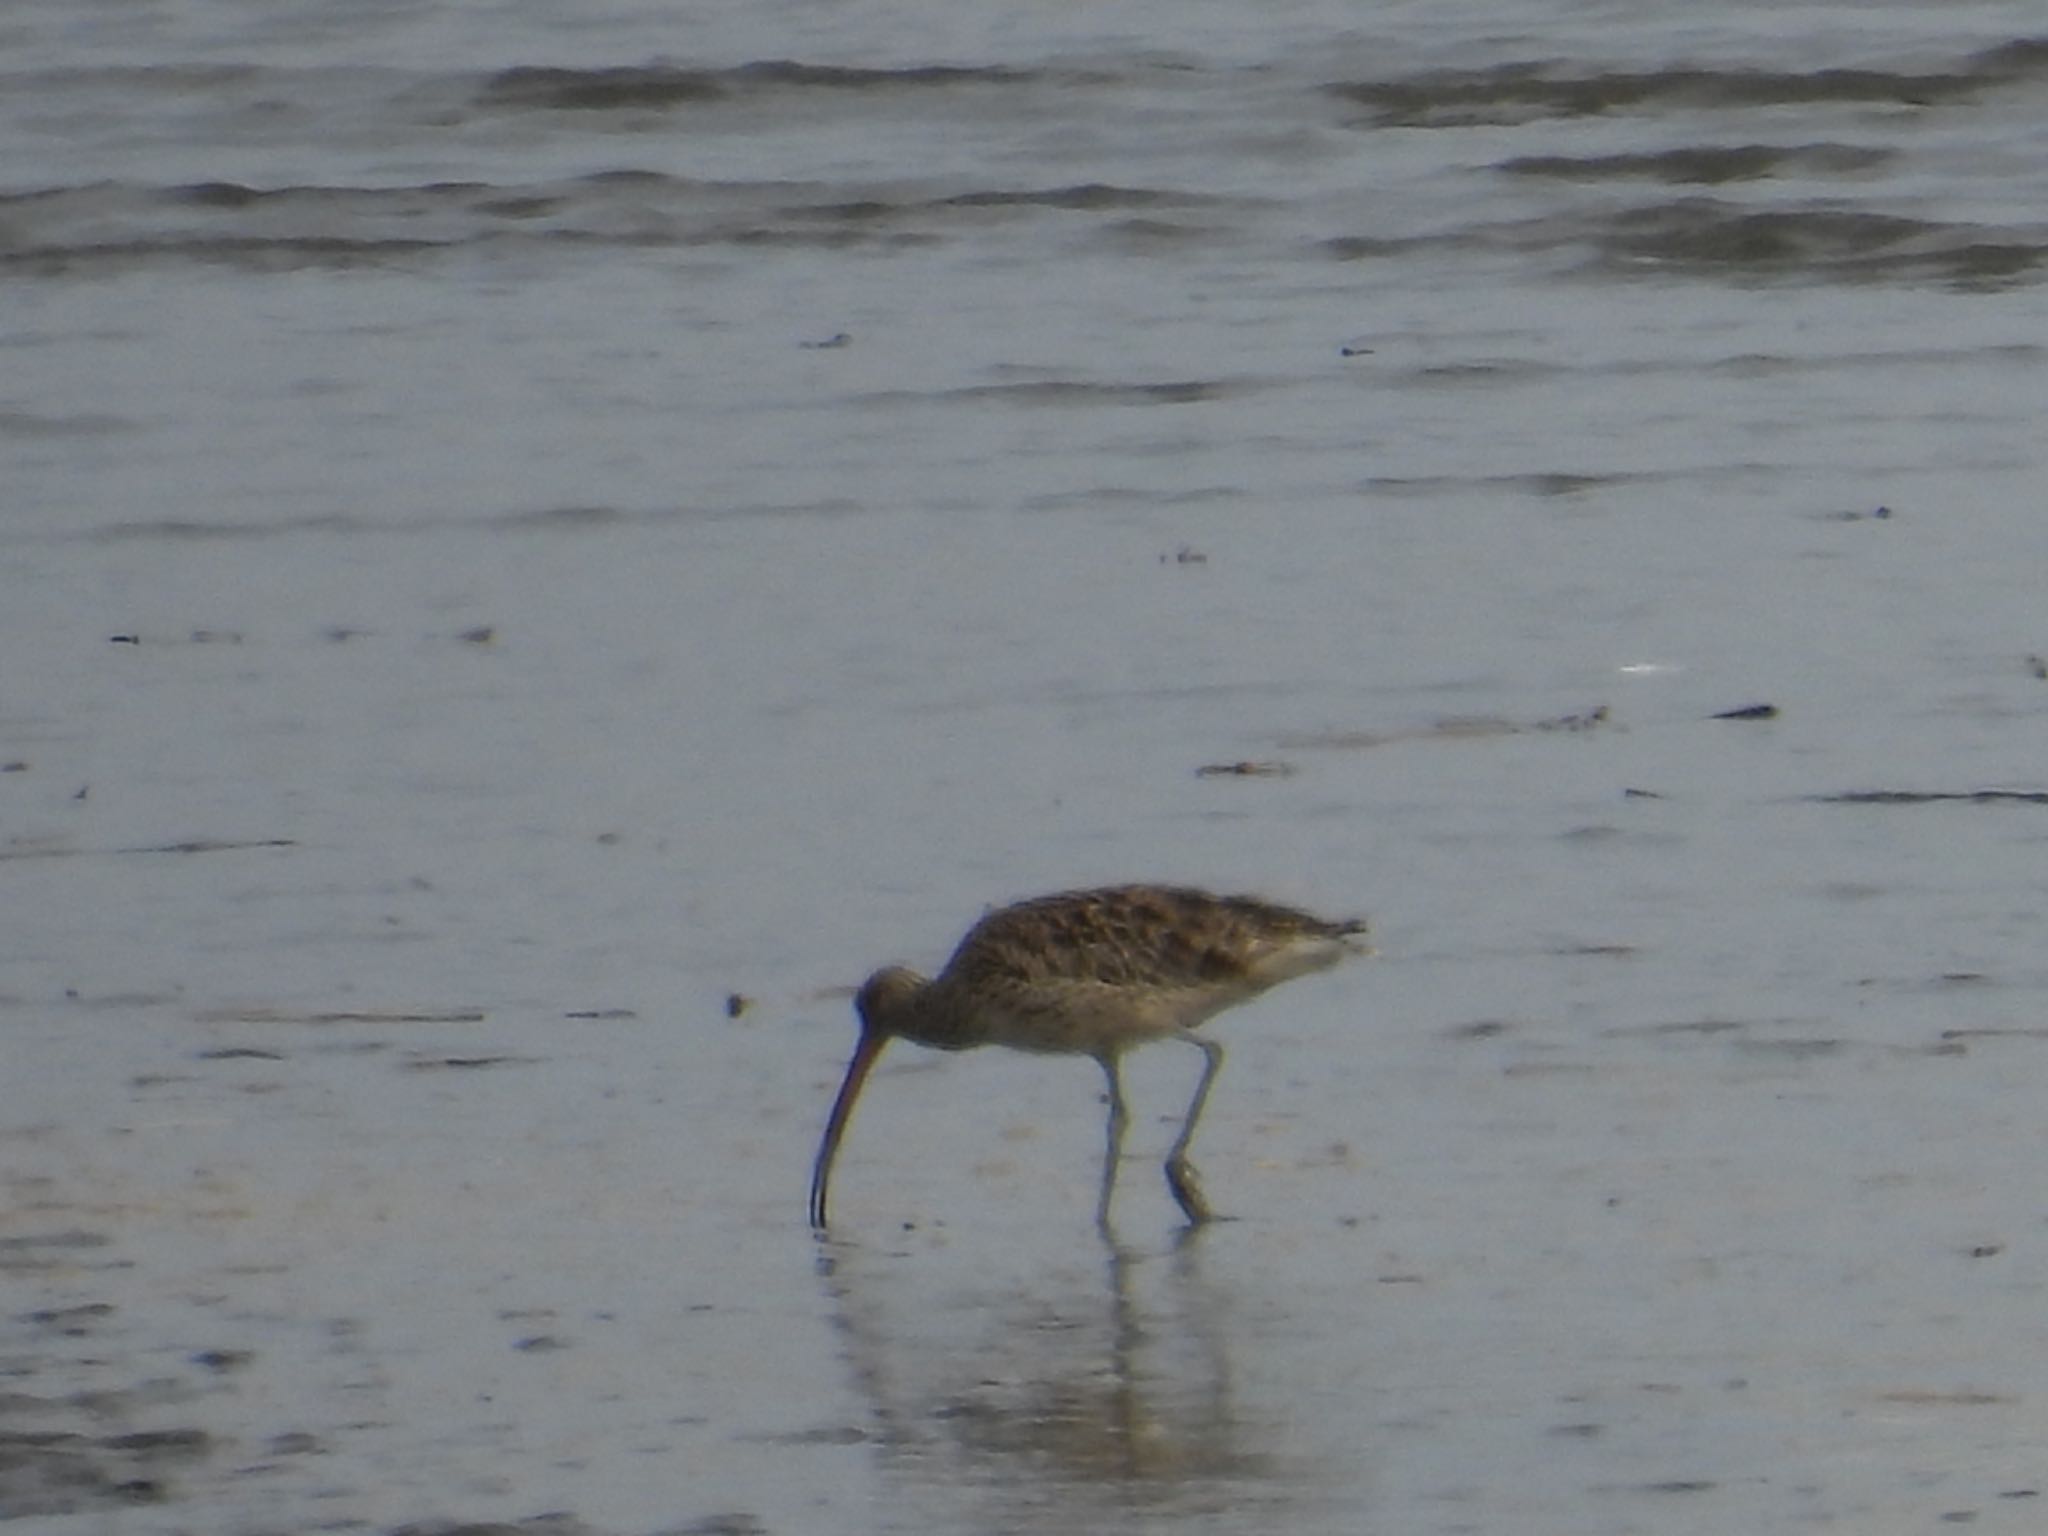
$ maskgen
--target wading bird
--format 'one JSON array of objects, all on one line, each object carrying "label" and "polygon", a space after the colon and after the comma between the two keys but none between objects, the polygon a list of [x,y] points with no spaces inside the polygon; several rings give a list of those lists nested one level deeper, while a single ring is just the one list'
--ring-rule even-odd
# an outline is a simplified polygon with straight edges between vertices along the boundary
[{"label": "wading bird", "polygon": [[826,1229],[829,1180],[837,1150],[863,1084],[888,1041],[898,1037],[945,1051],[994,1044],[1031,1052],[1086,1054],[1101,1064],[1108,1086],[1107,1142],[1096,1215],[1105,1226],[1128,1116],[1118,1071],[1124,1051],[1160,1038],[1185,1041],[1204,1052],[1206,1065],[1164,1167],[1168,1187],[1192,1226],[1212,1218],[1187,1151],[1224,1054],[1220,1045],[1194,1031],[1211,1017],[1290,979],[1331,966],[1351,954],[1371,954],[1363,920],[1331,921],[1258,899],[1160,885],[1129,885],[1038,897],[992,911],[973,926],[935,979],[896,965],[874,972],[856,995],[861,1034],[831,1111],[814,1164],[809,1216],[815,1230]]}]

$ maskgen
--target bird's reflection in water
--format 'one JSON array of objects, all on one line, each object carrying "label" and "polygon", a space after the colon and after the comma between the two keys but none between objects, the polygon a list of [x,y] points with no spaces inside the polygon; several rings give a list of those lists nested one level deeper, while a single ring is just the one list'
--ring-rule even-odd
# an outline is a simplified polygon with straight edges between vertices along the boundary
[{"label": "bird's reflection in water", "polygon": [[[1004,1504],[1008,1528],[1034,1529],[1031,1510],[1043,1510],[1049,1522],[1071,1530],[1077,1503],[1098,1502],[1105,1510],[1237,1503],[1224,1490],[1273,1479],[1280,1461],[1233,1403],[1228,1300],[1203,1278],[1202,1233],[1191,1231],[1163,1250],[1141,1254],[1105,1231],[1094,1240],[1094,1265],[1056,1264],[1007,1246],[987,1257],[956,1265],[963,1246],[888,1252],[872,1245],[831,1244],[820,1268],[855,1381],[871,1415],[871,1436],[884,1477],[967,1487]],[[993,1274],[990,1263],[1015,1260],[1010,1274]]]}]

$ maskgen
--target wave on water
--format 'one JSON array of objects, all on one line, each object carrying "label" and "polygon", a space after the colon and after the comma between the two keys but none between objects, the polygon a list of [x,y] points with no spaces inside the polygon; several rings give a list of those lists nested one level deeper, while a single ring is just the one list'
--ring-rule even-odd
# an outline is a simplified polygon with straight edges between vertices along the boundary
[{"label": "wave on water", "polygon": [[2048,79],[2048,38],[2013,40],[1969,55],[1947,69],[1912,71],[1835,67],[1807,71],[1686,65],[1647,70],[1590,69],[1551,61],[1513,61],[1475,69],[1439,69],[1387,80],[1331,83],[1324,88],[1338,98],[1368,109],[1367,127],[1453,127],[1510,124],[1539,119],[1710,110],[1741,110],[1782,106],[1866,105],[1923,107],[1971,101],[1995,90],[2039,84]]},{"label": "wave on water", "polygon": [[1994,288],[2036,278],[2048,265],[2048,240],[2039,228],[2023,229],[1902,217],[1819,200],[1803,206],[1760,209],[1707,197],[1690,197],[1667,202],[1461,229],[1451,234],[1402,240],[1344,236],[1325,241],[1325,254],[1344,262],[1412,257],[1434,247],[1467,251],[1480,248],[1559,257],[1568,267],[1603,276],[1717,279],[1735,283],[1791,282],[1932,284],[1967,289]]},{"label": "wave on water", "polygon": [[1703,145],[1633,153],[1610,153],[1580,156],[1556,155],[1514,157],[1493,167],[1504,174],[1571,181],[1645,180],[1669,183],[1711,185],[1788,176],[1848,176],[1877,171],[1900,156],[1895,148],[1831,143],[1780,146],[1767,144]]},{"label": "wave on water", "polygon": [[729,68],[693,68],[665,65],[615,66],[588,68],[524,66],[503,70],[484,79],[475,99],[484,107],[576,111],[642,110],[720,102],[772,90],[891,91],[936,87],[1033,84],[1044,79],[1043,72],[990,66],[919,65],[901,68],[866,68],[809,64],[785,59],[758,61]]},{"label": "wave on water", "polygon": [[1927,282],[1966,287],[1999,285],[2037,273],[2048,260],[2048,249],[2039,235],[1893,216],[1852,208],[1822,206],[1783,210],[1752,209],[1703,197],[1626,211],[1590,232],[1599,264],[1610,269],[1742,278],[1781,276],[1841,282]]},{"label": "wave on water", "polygon": [[[917,63],[883,68],[770,59],[734,65],[527,66],[452,74],[184,65],[0,76],[30,116],[63,110],[137,125],[155,114],[241,149],[258,133],[278,164],[320,164],[308,145],[367,134],[378,164],[434,163],[452,135],[471,148],[451,163],[479,174],[385,185],[215,176],[157,183],[130,176],[0,190],[0,272],[19,279],[94,279],[185,263],[256,273],[425,267],[453,256],[619,253],[890,252],[974,244],[1006,262],[1025,249],[1137,260],[1199,260],[1260,247],[1284,260],[1519,259],[1554,277],[1624,275],[1694,281],[1936,284],[1975,289],[2034,281],[2048,265],[2048,223],[2004,190],[2034,93],[2048,83],[2048,38],[2015,38],[1933,66],[1790,69],[1681,62],[1647,70],[1536,60],[1333,80],[1334,65],[1207,65],[1134,56],[1035,66]],[[1243,157],[1308,144],[1312,171],[1393,133],[1413,155],[1416,130],[1442,136],[1450,157],[1423,197],[1363,195],[1375,182],[1280,175]],[[956,130],[994,134],[988,153],[932,162],[901,147],[942,141]],[[1548,120],[1540,152],[1499,155],[1500,128]],[[535,139],[552,161],[600,168],[536,180],[490,172],[536,162]],[[1642,130],[1618,149],[1612,132],[1570,126],[1625,117]],[[773,148],[701,158],[696,145],[748,146],[764,133]],[[1712,129],[1739,111],[1743,134],[1731,143]],[[1248,102],[1261,116],[1258,146],[1244,137]],[[1489,155],[1459,135],[1478,127]]]},{"label": "wave on water", "polygon": [[1048,215],[1098,215],[1104,240],[1200,238],[1206,225],[1161,218],[1163,212],[1239,207],[1233,200],[1164,188],[1091,183],[933,192],[925,188],[837,183],[699,181],[645,170],[616,170],[543,183],[440,182],[391,186],[300,185],[263,188],[224,180],[162,186],[103,183],[0,195],[0,270],[28,278],[112,275],[166,261],[219,265],[257,272],[414,266],[471,247],[747,248],[834,249],[923,245],[980,232],[1007,220]]}]

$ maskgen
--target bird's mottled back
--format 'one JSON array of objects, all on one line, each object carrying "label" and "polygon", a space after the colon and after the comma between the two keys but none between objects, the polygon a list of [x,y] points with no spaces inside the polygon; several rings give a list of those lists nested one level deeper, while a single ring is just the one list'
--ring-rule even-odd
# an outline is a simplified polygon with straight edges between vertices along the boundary
[{"label": "bird's mottled back", "polygon": [[1024,901],[987,914],[964,937],[941,976],[951,985],[1082,983],[1115,988],[1264,987],[1317,964],[1274,964],[1326,946],[1329,964],[1366,932],[1364,921],[1329,922],[1302,911],[1247,896],[1221,896],[1195,889],[1154,885],[1132,885],[1061,893]]}]

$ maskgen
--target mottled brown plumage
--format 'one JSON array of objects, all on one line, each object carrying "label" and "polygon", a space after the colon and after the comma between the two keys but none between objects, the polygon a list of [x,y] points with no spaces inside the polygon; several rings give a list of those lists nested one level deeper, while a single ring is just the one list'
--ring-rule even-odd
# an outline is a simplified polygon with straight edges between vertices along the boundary
[{"label": "mottled brown plumage", "polygon": [[1096,1217],[1105,1224],[1128,1115],[1118,1073],[1122,1052],[1152,1039],[1183,1039],[1205,1052],[1206,1067],[1165,1167],[1170,1190],[1193,1225],[1211,1218],[1186,1150],[1223,1055],[1221,1046],[1193,1032],[1205,1020],[1288,979],[1333,965],[1348,954],[1369,952],[1364,921],[1331,921],[1255,898],[1156,885],[1130,885],[1040,897],[990,912],[969,931],[939,974],[931,980],[900,966],[875,971],[857,995],[862,1034],[831,1112],[814,1168],[810,1213],[814,1228],[826,1228],[829,1177],[839,1142],[866,1076],[888,1040],[899,1037],[946,1051],[995,1044],[1032,1052],[1087,1054],[1103,1066],[1109,1089],[1109,1133]]}]

